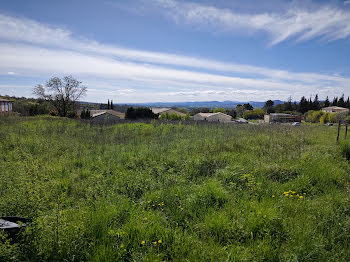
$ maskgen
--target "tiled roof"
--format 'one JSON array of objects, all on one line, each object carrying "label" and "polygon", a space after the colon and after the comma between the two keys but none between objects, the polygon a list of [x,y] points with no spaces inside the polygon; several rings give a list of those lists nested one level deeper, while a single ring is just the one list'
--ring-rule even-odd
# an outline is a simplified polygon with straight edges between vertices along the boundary
[{"label": "tiled roof", "polygon": [[171,109],[172,108],[151,108],[152,112],[155,114],[159,114],[167,111]]},{"label": "tiled roof", "polygon": [[126,118],[125,117],[125,114],[117,111],[111,110],[91,110],[90,113],[92,117],[94,117],[107,113],[118,117],[122,119]]}]

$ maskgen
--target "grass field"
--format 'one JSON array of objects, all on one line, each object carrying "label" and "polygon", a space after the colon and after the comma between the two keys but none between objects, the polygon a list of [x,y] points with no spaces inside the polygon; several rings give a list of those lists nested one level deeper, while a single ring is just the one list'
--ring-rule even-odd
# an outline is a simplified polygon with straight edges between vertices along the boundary
[{"label": "grass field", "polygon": [[191,124],[131,123],[108,126],[95,126],[68,119],[38,117],[34,118],[0,118],[0,215],[17,215],[31,218],[32,222],[23,233],[22,243],[10,244],[2,234],[0,242],[0,260],[13,261],[350,261],[350,238],[349,163],[340,150],[348,147],[336,145],[336,127],[314,126],[261,126],[255,125]]}]

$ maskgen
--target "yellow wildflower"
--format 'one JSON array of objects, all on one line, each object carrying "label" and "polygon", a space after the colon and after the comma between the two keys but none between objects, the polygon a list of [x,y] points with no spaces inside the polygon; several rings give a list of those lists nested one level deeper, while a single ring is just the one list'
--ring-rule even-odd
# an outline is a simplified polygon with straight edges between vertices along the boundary
[{"label": "yellow wildflower", "polygon": [[298,198],[302,199],[305,197],[301,196]]},{"label": "yellow wildflower", "polygon": [[276,197],[274,196],[276,195],[272,195],[272,198]]},{"label": "yellow wildflower", "polygon": [[162,240],[158,240],[158,243],[161,244],[162,242]]},{"label": "yellow wildflower", "polygon": [[156,241],[151,243],[153,243],[155,245],[158,243]]},{"label": "yellow wildflower", "polygon": [[145,244],[145,240],[142,240],[141,243],[143,246]]}]

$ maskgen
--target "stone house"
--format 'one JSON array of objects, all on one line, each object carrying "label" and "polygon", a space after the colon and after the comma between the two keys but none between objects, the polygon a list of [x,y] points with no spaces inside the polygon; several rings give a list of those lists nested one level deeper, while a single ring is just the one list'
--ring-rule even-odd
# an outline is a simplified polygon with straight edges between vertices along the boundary
[{"label": "stone house", "polygon": [[229,115],[219,112],[217,113],[198,113],[193,116],[193,120],[197,121],[201,121],[218,122],[225,122],[233,120],[231,119],[233,118]]}]

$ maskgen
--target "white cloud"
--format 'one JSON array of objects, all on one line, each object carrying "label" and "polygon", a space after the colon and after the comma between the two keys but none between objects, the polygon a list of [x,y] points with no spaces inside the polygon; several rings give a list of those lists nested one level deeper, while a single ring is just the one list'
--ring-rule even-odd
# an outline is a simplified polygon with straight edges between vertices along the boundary
[{"label": "white cloud", "polygon": [[211,99],[226,100],[241,97],[258,100],[268,96],[287,98],[290,94],[299,92],[303,95],[322,93],[325,88],[332,88],[338,92],[344,92],[345,87],[350,85],[350,79],[344,77],[324,74],[310,73],[297,73],[281,70],[234,63],[228,63],[188,56],[128,49],[109,45],[104,45],[92,40],[82,39],[74,37],[72,32],[61,28],[45,25],[32,20],[0,15],[0,37],[3,41],[0,45],[0,74],[10,74],[15,72],[22,77],[37,77],[46,78],[56,75],[75,74],[89,86],[90,100],[94,101],[103,100],[103,94],[113,95],[120,100],[139,102],[146,101],[169,100],[169,96],[176,101],[192,96],[202,100]]},{"label": "white cloud", "polygon": [[171,18],[178,23],[187,23],[197,25],[203,28],[209,28],[224,31],[237,31],[246,33],[265,32],[271,37],[271,45],[277,44],[291,38],[295,38],[298,41],[305,41],[314,38],[322,38],[331,41],[350,37],[350,12],[329,5],[325,6],[320,6],[316,9],[309,9],[292,6],[288,10],[283,13],[260,13],[250,14],[239,13],[229,9],[222,9],[211,6],[190,2],[171,0],[152,0],[153,3],[164,10],[166,16]]}]

